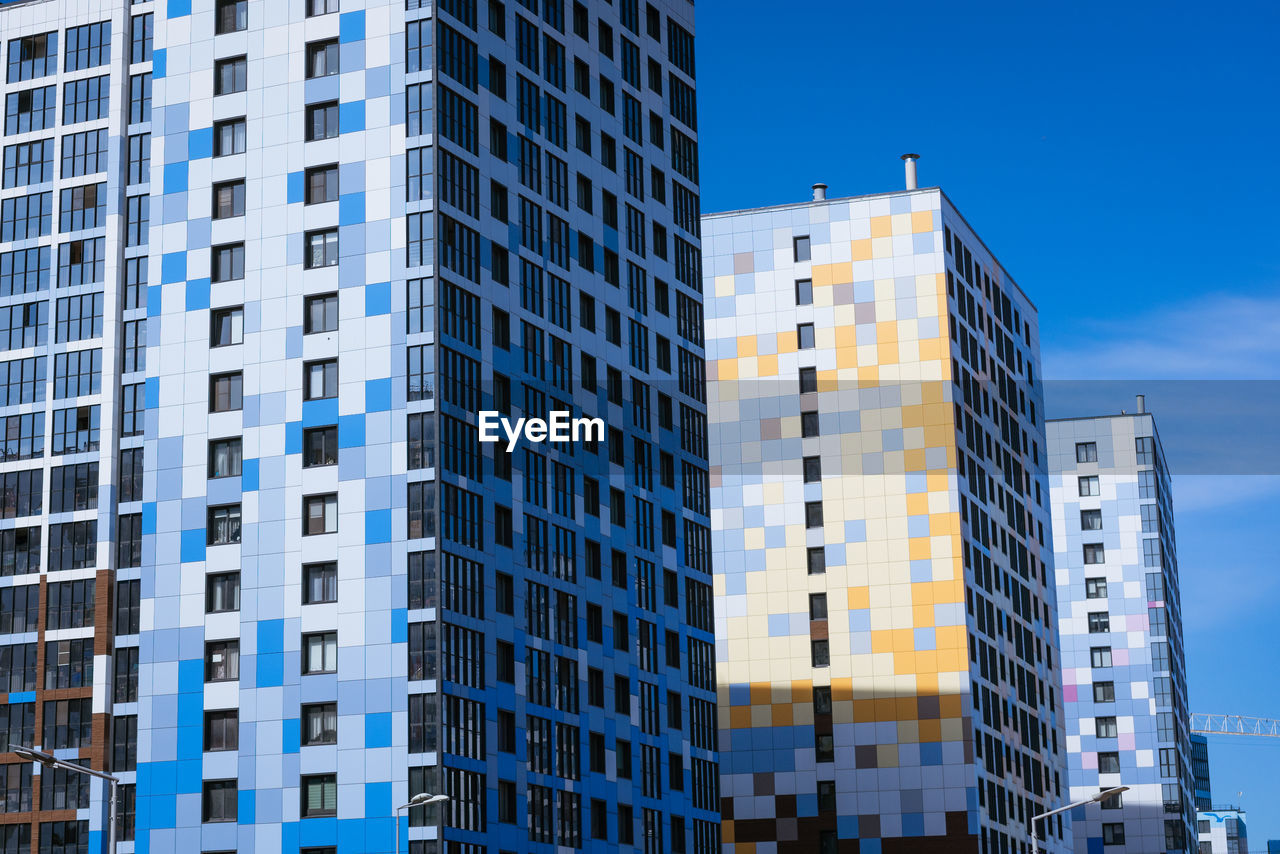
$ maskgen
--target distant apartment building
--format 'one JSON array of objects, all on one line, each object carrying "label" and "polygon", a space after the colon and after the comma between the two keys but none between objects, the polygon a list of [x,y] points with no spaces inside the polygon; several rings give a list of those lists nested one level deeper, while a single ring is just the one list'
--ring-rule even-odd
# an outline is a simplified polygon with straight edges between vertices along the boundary
[{"label": "distant apartment building", "polygon": [[[726,851],[832,852],[1028,852],[1033,815],[1066,802],[1065,751],[1053,581],[1049,566],[1049,501],[1036,309],[940,189],[916,189],[910,176],[906,191],[828,200],[820,184],[812,201],[703,217],[723,826]],[[1069,825],[1053,818],[1042,851],[1070,851]]]},{"label": "distant apartment building", "polygon": [[1208,743],[1205,734],[1191,733],[1190,740],[1192,759],[1192,772],[1194,784],[1194,795],[1195,807],[1198,812],[1211,809],[1212,803],[1211,782]]},{"label": "distant apartment building", "polygon": [[1188,726],[1187,692],[1173,511],[1168,468],[1154,419],[1139,396],[1135,414],[1053,420],[1047,424],[1053,501],[1053,537],[1058,593],[1071,799],[1082,799],[1114,785],[1131,787],[1121,798],[1087,807],[1073,819],[1076,852],[1093,854],[1100,845],[1110,854],[1195,851],[1196,847],[1193,749]]},{"label": "distant apartment building", "polygon": [[[1197,812],[1198,844],[1198,854],[1248,854],[1248,846],[1246,812],[1238,807],[1228,806],[1220,806]],[[1268,841],[1268,854],[1280,849],[1280,842]]]}]

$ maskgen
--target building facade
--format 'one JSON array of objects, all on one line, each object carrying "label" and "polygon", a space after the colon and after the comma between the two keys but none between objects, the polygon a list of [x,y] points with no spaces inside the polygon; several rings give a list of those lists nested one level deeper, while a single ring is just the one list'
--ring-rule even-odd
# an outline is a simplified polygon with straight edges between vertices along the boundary
[{"label": "building facade", "polygon": [[[1237,807],[1229,806],[1221,806],[1206,810],[1202,810],[1197,813],[1197,818],[1199,854],[1248,854],[1247,824],[1245,811]],[[1275,849],[1280,849],[1280,843],[1268,841],[1268,854]]]},{"label": "building facade", "polygon": [[[121,851],[391,851],[397,806],[421,791],[449,794],[445,807],[415,808],[399,821],[403,846],[417,854],[583,849],[713,853],[720,841],[701,302],[692,2],[623,0],[288,0],[44,0],[0,10],[7,74],[0,315],[7,323],[4,551],[5,746],[25,744],[87,761],[124,779]],[[84,850],[101,842],[102,793],[73,777],[42,789],[41,773],[0,750],[6,788],[0,851]],[[605,440],[575,445],[480,443],[479,411],[534,418],[558,410],[605,420]]]},{"label": "building facade", "polygon": [[[707,320],[724,831],[726,850],[796,852],[1029,852],[1032,816],[1066,802],[1061,683],[1057,671],[1055,592],[1049,574],[1049,512],[1036,310],[942,192],[935,188],[827,201],[819,186],[813,202],[707,216],[703,222]],[[1068,851],[1070,826],[1053,819],[1042,851]]]},{"label": "building facade", "polygon": [[1119,801],[1090,806],[1074,820],[1076,851],[1085,854],[1100,844],[1115,852],[1195,851],[1195,800],[1174,522],[1168,468],[1154,420],[1139,397],[1137,414],[1050,421],[1047,428],[1052,483],[1054,536],[1072,799],[1084,798],[1110,786],[1130,786]]},{"label": "building facade", "polygon": [[1212,809],[1212,798],[1208,743],[1205,734],[1191,733],[1190,740],[1195,809],[1199,811],[1206,811]]}]

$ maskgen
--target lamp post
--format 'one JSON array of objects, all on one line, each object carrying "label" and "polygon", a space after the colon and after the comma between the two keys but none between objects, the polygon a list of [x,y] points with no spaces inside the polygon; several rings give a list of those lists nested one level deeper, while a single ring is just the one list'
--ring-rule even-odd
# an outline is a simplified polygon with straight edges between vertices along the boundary
[{"label": "lamp post", "polygon": [[1092,803],[1100,803],[1118,795],[1129,789],[1126,785],[1104,790],[1093,796],[1032,817],[1032,854],[1038,854],[1039,850],[1036,829],[1039,820],[1082,806]]},{"label": "lamp post", "polygon": [[399,838],[399,816],[401,811],[412,807],[423,806],[434,803],[441,803],[450,799],[448,795],[427,793],[423,792],[411,797],[406,804],[396,807],[395,812],[395,854],[400,854]]},{"label": "lamp post", "polygon": [[36,762],[48,768],[58,768],[98,778],[109,783],[109,810],[107,826],[107,840],[106,849],[109,854],[116,854],[116,830],[117,788],[120,782],[118,777],[62,760],[47,752],[24,747],[14,747],[11,752],[26,760]]}]

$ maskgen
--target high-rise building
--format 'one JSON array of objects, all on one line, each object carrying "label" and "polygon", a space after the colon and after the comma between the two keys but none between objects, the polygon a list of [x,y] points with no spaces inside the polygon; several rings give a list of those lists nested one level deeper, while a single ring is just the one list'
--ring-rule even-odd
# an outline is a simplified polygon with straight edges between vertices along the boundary
[{"label": "high-rise building", "polygon": [[1197,811],[1211,810],[1212,806],[1211,779],[1207,738],[1204,734],[1192,733],[1190,739],[1192,772],[1193,778],[1195,807]]},{"label": "high-rise building", "polygon": [[[1218,806],[1208,810],[1202,810],[1197,813],[1198,839],[1198,854],[1248,854],[1246,812],[1238,807],[1232,806]],[[1273,851],[1273,845],[1280,850],[1280,843],[1268,841],[1268,854]]]},{"label": "high-rise building", "polygon": [[[5,510],[2,525],[5,680],[0,738],[86,761],[123,777],[121,851],[390,852],[395,829],[413,854],[585,849],[712,854],[720,844],[691,0],[94,0],[43,0],[0,11],[6,77],[0,315],[5,325]],[[81,851],[100,842],[100,786],[4,756],[0,850]],[[603,440],[574,444],[480,442],[479,411],[530,418],[562,411],[607,422]],[[411,794],[447,793],[449,802],[392,819]]]},{"label": "high-rise building", "polygon": [[[909,160],[908,191],[828,200],[821,184],[809,202],[706,216],[703,220],[723,799],[725,843],[739,853],[776,839],[778,852],[1004,852],[1029,850],[1033,816],[1062,804],[1066,786],[1054,591],[1048,565],[1049,510],[1036,309],[940,189],[914,189],[914,162]],[[1057,816],[1046,823],[1045,852],[1069,850],[1070,828]]]},{"label": "high-rise building", "polygon": [[1114,852],[1184,852],[1196,850],[1195,799],[1174,523],[1168,466],[1153,417],[1139,396],[1135,414],[1053,420],[1048,423],[1056,578],[1058,593],[1071,799],[1086,798],[1110,786],[1129,786],[1121,798],[1087,808],[1073,820],[1076,852],[1087,854],[1101,844]]}]

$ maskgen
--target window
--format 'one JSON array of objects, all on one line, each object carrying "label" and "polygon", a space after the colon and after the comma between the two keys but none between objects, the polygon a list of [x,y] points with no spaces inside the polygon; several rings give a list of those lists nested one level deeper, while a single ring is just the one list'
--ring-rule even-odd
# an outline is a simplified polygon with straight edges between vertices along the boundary
[{"label": "window", "polygon": [[322,774],[303,776],[301,782],[302,795],[301,800],[301,817],[333,816],[337,813],[336,796],[336,774]]},{"label": "window", "polygon": [[235,681],[239,679],[240,659],[239,640],[220,640],[206,643],[205,666],[205,682]]},{"label": "window", "polygon": [[235,822],[237,818],[237,804],[238,796],[236,780],[220,780],[218,781],[205,781],[203,787],[203,810],[202,821],[207,822]]},{"label": "window", "polygon": [[212,250],[211,277],[213,282],[222,282],[244,279],[245,249],[243,242],[216,246]]},{"label": "window", "polygon": [[335,75],[339,73],[339,44],[337,39],[323,41],[311,43],[306,46],[306,75],[307,79]]},{"label": "window", "polygon": [[810,621],[828,619],[827,602],[827,597],[825,593],[810,594],[809,601]]},{"label": "window", "polygon": [[142,434],[144,425],[145,403],[145,388],[144,383],[135,383],[121,387],[121,436],[133,436]]},{"label": "window", "polygon": [[1094,612],[1088,614],[1088,628],[1090,633],[1105,633],[1110,631],[1109,613],[1105,612]]},{"label": "window", "polygon": [[814,437],[819,435],[819,417],[816,411],[801,412],[801,432],[802,438]]},{"label": "window", "polygon": [[1104,545],[1100,544],[1083,544],[1083,560],[1086,565],[1093,565],[1105,563]]},{"label": "window", "polygon": [[8,46],[8,59],[7,82],[11,83],[24,81],[54,74],[57,70],[57,55],[58,35],[57,31],[11,39]]},{"label": "window", "polygon": [[238,710],[214,710],[205,712],[204,733],[204,750],[208,752],[231,750],[238,750]]},{"label": "window", "polygon": [[337,137],[339,132],[338,120],[339,108],[337,102],[328,102],[306,106],[306,141],[317,141]]},{"label": "window", "polygon": [[310,334],[336,331],[338,327],[338,296],[335,292],[306,297],[304,304],[304,334]]},{"label": "window", "polygon": [[216,308],[211,311],[211,324],[210,347],[216,347],[243,344],[243,308],[238,306],[226,308]]},{"label": "window", "polygon": [[59,231],[64,232],[95,228],[105,224],[106,194],[104,184],[90,184],[76,187],[63,189],[60,194],[60,206]]},{"label": "window", "polygon": [[813,349],[815,346],[815,329],[813,323],[797,324],[797,340],[799,349]]},{"label": "window", "polygon": [[215,95],[223,95],[247,91],[247,60],[246,56],[239,56],[215,61]]},{"label": "window", "polygon": [[243,216],[245,212],[245,181],[242,179],[234,181],[215,183],[213,187],[212,218],[216,220]]},{"label": "window", "polygon": [[1112,652],[1110,647],[1093,647],[1091,650],[1091,667],[1096,668],[1104,668],[1112,666]]},{"label": "window", "polygon": [[1103,599],[1107,598],[1107,582],[1105,578],[1088,578],[1086,581],[1086,598],[1093,599],[1101,598]]},{"label": "window", "polygon": [[307,429],[303,432],[303,468],[336,465],[338,460],[338,428],[334,426]]},{"label": "window", "polygon": [[71,72],[100,66],[110,63],[111,22],[106,21],[66,29],[66,38],[64,71]]},{"label": "window", "polygon": [[215,157],[220,157],[244,153],[246,149],[246,118],[239,118],[214,122],[214,138],[213,153]]},{"label": "window", "polygon": [[305,181],[305,204],[309,205],[338,201],[339,172],[337,164],[313,167],[306,170]]},{"label": "window", "polygon": [[813,456],[803,458],[803,480],[805,483],[818,482],[821,480],[821,457]]},{"label": "window", "polygon": [[215,34],[223,34],[240,31],[247,29],[248,0],[218,0],[216,7]]},{"label": "window", "polygon": [[[32,142],[6,146],[4,150],[2,186],[7,189],[31,184],[38,184],[53,180],[53,140],[38,140]],[[65,136],[63,144],[64,160],[67,150],[73,150],[73,142],[83,137],[90,138],[96,143],[100,141],[105,148],[105,130]],[[95,173],[100,159],[105,170],[105,156],[99,157],[100,149],[95,149],[93,163]],[[64,177],[67,171],[64,167]]]},{"label": "window", "polygon": [[209,454],[208,475],[210,479],[241,476],[243,454],[241,437],[224,439],[217,439],[209,441]]},{"label": "window", "polygon": [[813,640],[811,643],[811,652],[812,666],[816,668],[830,666],[829,640]]},{"label": "window", "polygon": [[1097,462],[1097,447],[1096,442],[1082,442],[1075,445],[1076,455],[1076,460],[1078,463]]},{"label": "window", "polygon": [[1078,478],[1079,496],[1100,496],[1099,476],[1082,476]]},{"label": "window", "polygon": [[336,494],[308,496],[303,497],[303,535],[313,535],[337,532],[337,504],[338,500]]},{"label": "window", "polygon": [[821,501],[811,501],[805,503],[805,521],[807,529],[820,528],[823,526],[823,506]]},{"label": "window", "polygon": [[[151,147],[151,134],[145,133],[128,136],[127,186],[131,186],[139,184],[149,183],[150,175]],[[103,155],[103,167],[105,170],[105,138],[104,136]],[[64,136],[64,173],[66,160],[65,162],[66,145]],[[105,134],[105,130],[100,132]]]},{"label": "window", "polygon": [[206,613],[234,612],[240,610],[240,572],[228,572],[212,574],[206,577]]},{"label": "window", "polygon": [[335,562],[327,562],[303,565],[303,604],[336,603],[338,594],[337,575],[337,566]]},{"label": "window", "polygon": [[795,262],[809,261],[811,257],[811,245],[809,236],[802,236],[794,238],[793,242],[794,258]]},{"label": "window", "polygon": [[1099,717],[1095,718],[1095,729],[1096,737],[1101,738],[1114,738],[1118,737],[1118,733],[1117,718],[1113,716],[1108,717]]},{"label": "window", "polygon": [[1123,823],[1103,823],[1102,827],[1103,845],[1125,845],[1125,833]]},{"label": "window", "polygon": [[813,305],[813,287],[811,279],[795,280],[795,292],[796,306]]},{"label": "window", "polygon": [[820,546],[818,547],[810,547],[807,551],[807,566],[808,574],[812,575],[825,573],[826,569],[825,560],[825,548]]},{"label": "window", "polygon": [[304,377],[303,400],[315,400],[333,398],[338,396],[338,365],[337,358],[304,363]]},{"label": "window", "polygon": [[1091,530],[1102,530],[1102,518],[1100,509],[1083,510],[1083,508],[1080,512],[1081,529],[1086,531]]},{"label": "window", "polygon": [[130,31],[131,42],[130,51],[130,63],[148,62],[152,60],[154,21],[153,12],[132,16]]},{"label": "window", "polygon": [[336,703],[307,704],[302,707],[301,738],[301,743],[305,746],[337,743],[337,722]]},{"label": "window", "polygon": [[1155,465],[1155,449],[1153,437],[1139,437],[1135,439],[1136,457],[1136,461],[1138,466],[1151,466]]},{"label": "window", "polygon": [[1115,697],[1114,682],[1093,682],[1093,699],[1095,703],[1106,702],[1115,702]]},{"label": "window", "polygon": [[241,506],[237,504],[212,507],[208,508],[208,545],[236,544],[240,542],[241,534]]},{"label": "window", "polygon": [[339,12],[339,0],[307,0],[307,16],[312,17]]},{"label": "window", "polygon": [[338,250],[338,229],[325,229],[306,233],[304,237],[304,268],[309,269],[315,269],[334,266],[338,264],[339,257]]},{"label": "window", "polygon": [[808,367],[810,368],[800,368],[799,373],[799,389],[801,394],[816,392],[818,388],[816,368]]},{"label": "window", "polygon": [[210,380],[210,412],[217,412],[236,411],[242,409],[242,399],[243,381],[241,372],[237,371],[231,373],[211,375]]},{"label": "window", "polygon": [[336,632],[323,632],[304,635],[303,640],[303,674],[332,673],[336,672],[337,666],[337,637]]}]

